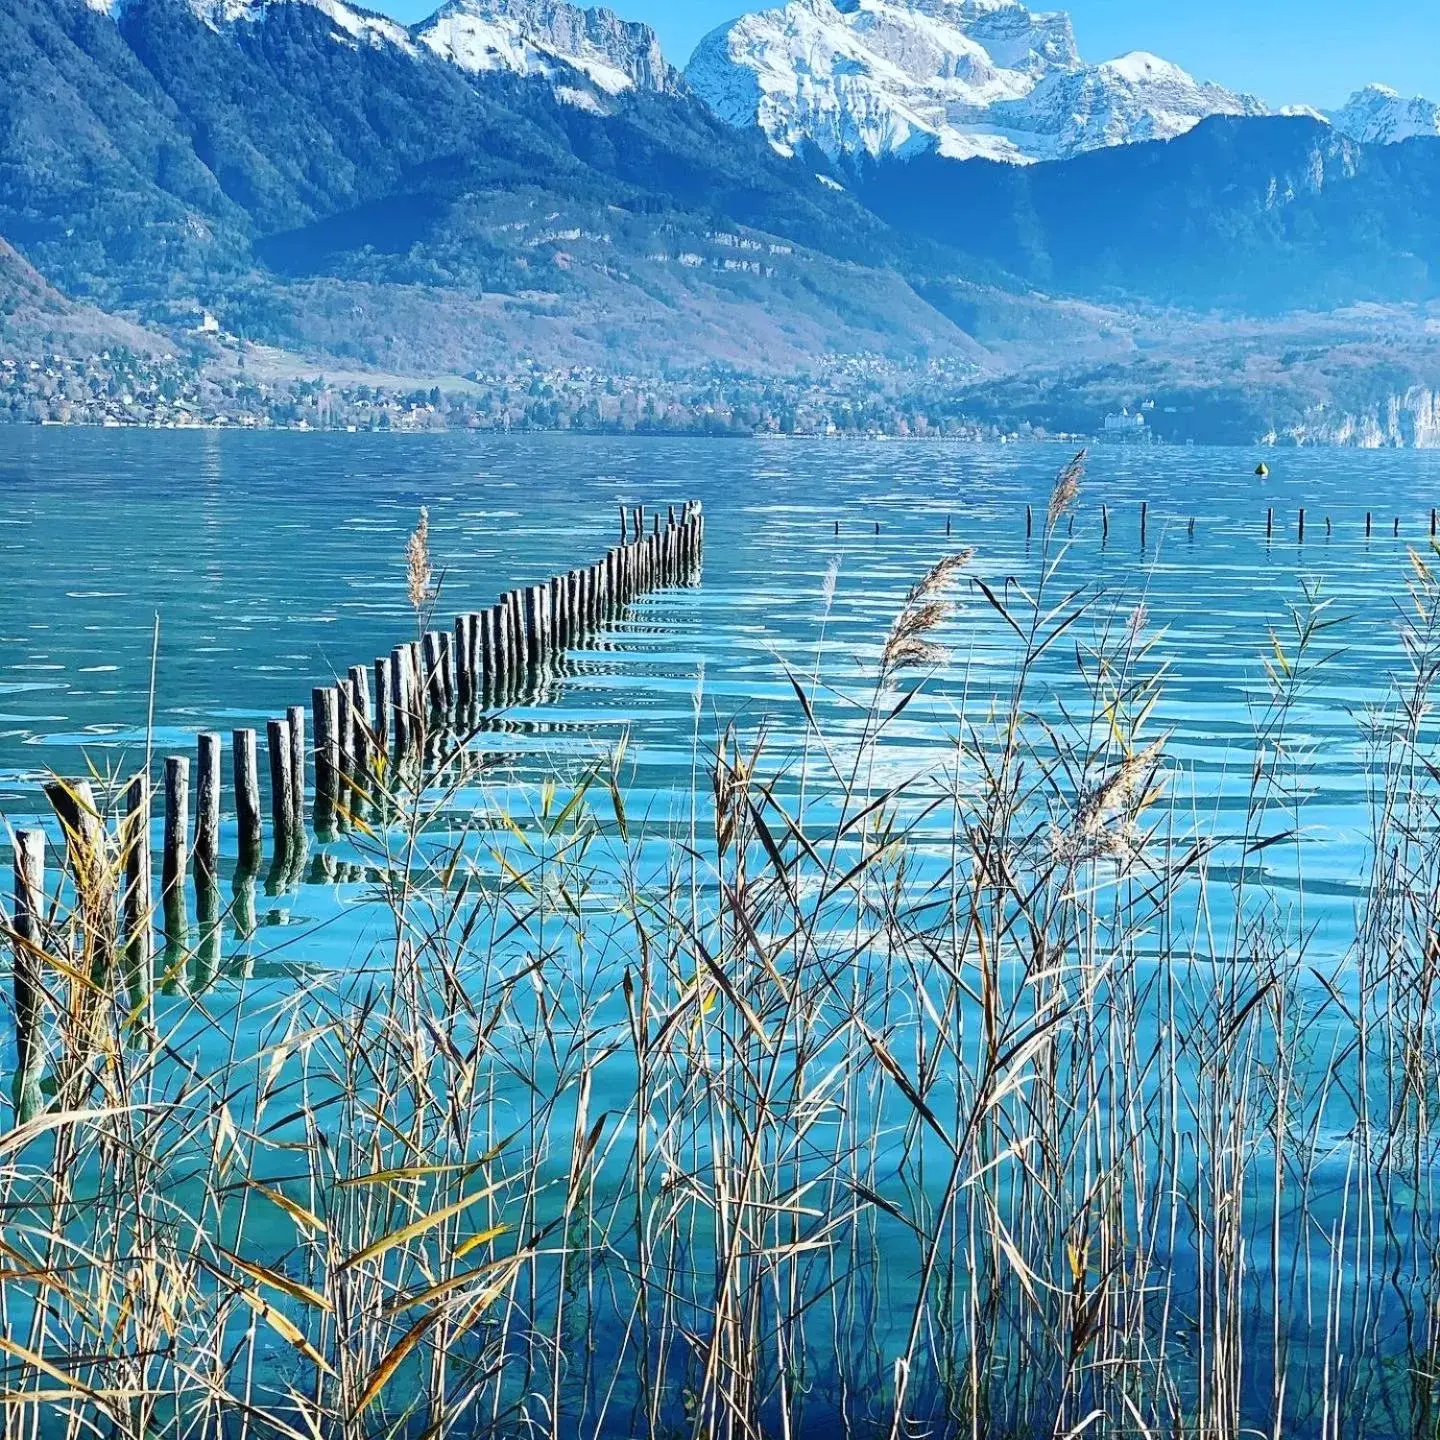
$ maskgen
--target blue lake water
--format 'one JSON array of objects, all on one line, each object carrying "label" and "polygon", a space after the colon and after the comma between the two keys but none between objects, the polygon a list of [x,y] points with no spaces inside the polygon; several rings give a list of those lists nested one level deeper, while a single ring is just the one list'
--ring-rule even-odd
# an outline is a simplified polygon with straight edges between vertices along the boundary
[{"label": "blue lake water", "polygon": [[[501,591],[599,557],[617,536],[617,505],[703,501],[708,528],[703,583],[646,597],[623,622],[569,656],[538,701],[513,708],[481,743],[514,758],[517,785],[575,772],[627,733],[636,812],[669,812],[688,803],[694,752],[732,719],[783,750],[803,729],[786,668],[820,675],[819,711],[842,730],[848,713],[828,690],[861,687],[910,585],[948,549],[974,547],[972,571],[1003,593],[1008,576],[1027,584],[1037,562],[1024,511],[1040,516],[1065,451],[1053,448],[723,442],[542,437],[507,439],[85,432],[0,430],[0,563],[6,603],[0,617],[0,810],[13,825],[42,812],[41,777],[130,764],[144,746],[154,626],[160,635],[154,722],[156,752],[192,751],[196,731],[257,725],[308,698],[312,686],[413,636],[402,549],[421,505],[429,507],[444,616],[489,604]],[[1118,624],[1140,604],[1171,674],[1153,720],[1182,776],[1183,802],[1214,816],[1241,802],[1272,629],[1289,632],[1288,608],[1316,595],[1346,621],[1329,638],[1334,654],[1302,696],[1293,739],[1310,754],[1303,865],[1321,935],[1345,943],[1368,822],[1360,719],[1405,664],[1396,627],[1412,546],[1429,547],[1430,507],[1440,496],[1440,458],[1411,453],[1295,452],[1278,455],[1263,484],[1248,451],[1112,448],[1092,454],[1061,579],[1096,595],[1095,624]],[[1004,693],[1013,671],[1014,639],[973,590],[943,635],[953,654],[886,741],[899,771],[949,751],[961,715]],[[1076,689],[1074,654],[1063,646],[1048,659],[1057,697]],[[837,565],[833,607],[824,600],[827,571]],[[1294,884],[1293,865],[1276,864],[1277,882]],[[1138,533],[1141,500],[1149,505],[1144,546]]]},{"label": "blue lake water", "polygon": [[[537,694],[484,720],[472,746],[490,762],[448,799],[443,824],[478,852],[501,809],[524,821],[626,739],[623,779],[631,839],[646,877],[682,865],[687,823],[710,808],[706,757],[727,724],[760,736],[783,788],[799,785],[792,761],[810,745],[795,683],[810,696],[820,729],[838,746],[857,738],[880,650],[914,583],[947,553],[974,548],[957,590],[959,607],[938,632],[949,658],[910,675],[918,690],[875,747],[867,787],[950,770],[972,783],[965,740],[1009,701],[1018,641],[975,582],[1012,599],[1035,584],[1045,506],[1067,449],[595,439],[110,433],[1,429],[0,812],[10,824],[45,823],[44,777],[131,771],[145,753],[154,634],[160,628],[153,731],[156,753],[192,753],[197,731],[263,725],[336,674],[413,637],[403,550],[421,505],[428,508],[444,618],[600,556],[617,538],[619,505],[703,503],[708,524],[700,583],[648,595],[547,674]],[[1092,601],[1086,617],[1046,654],[1026,705],[1061,730],[1094,712],[1078,663],[1099,638],[1136,625],[1151,642],[1144,667],[1166,673],[1145,734],[1166,739],[1171,782],[1153,817],[1180,837],[1241,830],[1274,666],[1295,659],[1295,614],[1331,620],[1287,721],[1284,760],[1299,836],[1262,855],[1270,928],[1311,965],[1342,966],[1354,943],[1368,857],[1373,775],[1366,725],[1407,669],[1400,627],[1413,552],[1429,552],[1440,456],[1297,451],[1269,457],[1273,474],[1262,484],[1249,451],[1101,448],[1091,455],[1053,592],[1072,588]],[[320,865],[258,901],[260,929],[250,937],[227,917],[204,981],[278,1006],[299,977],[356,971],[387,932],[371,873]],[[903,1257],[868,1278],[880,1375],[904,1322],[914,1273],[913,1234],[882,1218],[874,1251]],[[614,877],[598,859],[592,904],[612,917],[616,937],[587,1019],[623,1031],[618,976],[634,959]],[[1312,1172],[1330,1179],[1343,1160],[1347,1100],[1319,1101],[1315,1135],[1332,1144]],[[623,1116],[632,1076],[621,1053],[597,1084],[597,1103]],[[954,821],[943,808],[918,828],[919,850],[943,868]],[[868,1143],[881,1169],[897,1148],[885,1100]],[[1195,1282],[1185,1244],[1156,1248],[1183,1292]],[[1187,975],[1201,994],[1211,982],[1205,937],[1191,941]],[[1131,1043],[1148,1042],[1162,1027],[1152,997],[1137,1009]],[[234,1043],[188,1021],[178,1053]],[[567,1094],[543,1130],[567,1135],[576,1101]],[[1287,1245],[1309,1245],[1308,1218],[1286,1218]],[[331,847],[333,860],[368,861],[353,838]],[[902,1024],[893,1042],[904,1066],[916,1063]],[[233,855],[233,808],[226,783],[224,846]],[[546,1152],[545,1166],[563,1165],[568,1140]],[[1210,896],[1211,918],[1224,931],[1224,899]]]}]

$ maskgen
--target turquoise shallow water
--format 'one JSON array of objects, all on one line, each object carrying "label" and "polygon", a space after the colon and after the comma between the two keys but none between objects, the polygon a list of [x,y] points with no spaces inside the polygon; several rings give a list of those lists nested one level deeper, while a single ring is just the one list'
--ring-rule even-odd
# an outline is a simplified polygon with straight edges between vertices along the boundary
[{"label": "turquoise shallow water", "polygon": [[[420,505],[429,506],[444,616],[490,603],[501,591],[598,557],[617,535],[617,504],[705,503],[707,545],[700,584],[648,596],[548,675],[538,696],[489,719],[474,743],[494,764],[454,797],[448,821],[482,838],[497,805],[538,810],[547,781],[575,777],[627,736],[626,800],[642,871],[657,877],[675,857],[685,819],[709,805],[702,756],[728,722],[767,736],[777,768],[805,744],[791,673],[802,675],[828,735],[853,739],[881,645],[912,584],[938,559],[963,545],[975,550],[942,638],[950,651],[877,747],[874,786],[952,764],[956,738],[1009,695],[1017,643],[969,577],[1004,595],[1034,580],[1040,545],[1026,534],[1026,505],[1041,518],[1063,449],[615,440],[144,434],[1,430],[0,812],[12,826],[43,819],[42,778],[133,767],[145,745],[152,636],[160,623],[155,748],[192,753],[196,731],[256,725],[309,697],[311,686],[412,636],[402,550]],[[1090,616],[1048,654],[1029,702],[1054,723],[1090,711],[1075,649],[1144,608],[1152,665],[1169,669],[1148,733],[1167,733],[1173,783],[1155,814],[1179,832],[1233,833],[1242,824],[1274,630],[1289,647],[1290,608],[1328,605],[1327,660],[1303,689],[1289,724],[1290,767],[1305,798],[1299,841],[1264,853],[1276,930],[1305,939],[1307,960],[1342,960],[1354,936],[1370,824],[1365,719],[1406,667],[1398,629],[1412,550],[1429,547],[1430,507],[1440,496],[1440,459],[1405,454],[1295,453],[1273,458],[1274,476],[1261,486],[1254,453],[1103,449],[1091,456],[1061,577],[1094,599]],[[387,923],[355,846],[345,842],[296,884],[257,898],[259,932],[246,940],[226,915],[202,980],[236,987],[245,1022],[280,1005],[301,977],[360,968]],[[602,846],[595,849],[592,906],[615,937],[597,974],[566,977],[575,991],[594,981],[597,1023],[619,1025],[618,974],[633,954]],[[914,1271],[901,1229],[880,1227],[895,1256],[871,1332],[892,1348]],[[228,1043],[178,1002],[172,1047],[204,1068]],[[594,1103],[623,1116],[629,1075],[623,1053],[605,1071]],[[921,834],[942,869],[951,822],[942,811]],[[1197,942],[1196,989],[1210,983],[1205,943]],[[569,1135],[569,1096],[557,1104],[555,1134]],[[233,854],[232,804],[226,784],[224,845]],[[902,1030],[893,1042],[903,1065],[916,1061]],[[1167,1261],[1190,1284],[1183,1243]],[[1149,1044],[1155,1018],[1145,1014],[1132,1038]],[[875,1139],[877,1157],[891,1159],[890,1135]],[[1344,1165],[1340,1137],[1327,1164]],[[563,1144],[543,1164],[564,1165]]]},{"label": "turquoise shallow water", "polygon": [[[622,623],[569,657],[538,701],[512,709],[482,744],[514,755],[519,786],[577,769],[628,732],[636,813],[682,813],[688,806],[695,738],[708,743],[726,721],[771,730],[778,751],[801,730],[786,667],[821,673],[820,713],[840,730],[854,720],[825,687],[860,688],[909,585],[949,548],[974,546],[972,570],[998,588],[1034,575],[1037,548],[1026,540],[1025,505],[1040,514],[1065,451],[1050,448],[752,443],[542,437],[495,439],[85,432],[15,429],[0,432],[0,563],[6,602],[0,615],[0,811],[14,825],[39,811],[38,779],[121,763],[144,742],[153,627],[160,625],[155,748],[191,751],[197,730],[262,724],[339,669],[366,662],[414,632],[404,590],[403,545],[420,505],[429,506],[445,616],[490,603],[502,590],[601,555],[617,533],[616,505],[702,499],[709,519],[702,584],[645,598]],[[1297,452],[1277,457],[1268,483],[1254,478],[1255,455],[1235,451],[1105,448],[1092,454],[1063,575],[1096,594],[1096,620],[1117,623],[1142,603],[1172,673],[1154,719],[1185,779],[1175,793],[1202,818],[1230,814],[1242,801],[1270,626],[1285,632],[1288,608],[1315,592],[1344,620],[1327,648],[1337,650],[1297,708],[1294,736],[1310,753],[1303,867],[1320,933],[1340,945],[1351,923],[1367,818],[1360,719],[1404,664],[1396,628],[1411,545],[1428,546],[1430,504],[1440,497],[1440,458],[1405,453]],[[901,774],[950,749],[962,710],[973,715],[1009,684],[1015,643],[973,590],[944,635],[954,654],[895,728],[885,752]],[[1062,646],[1048,661],[1056,700],[1077,702],[1074,656]],[[327,944],[337,960],[356,940],[342,924]],[[317,895],[298,907],[308,922],[331,910]],[[1276,884],[1294,888],[1294,864],[1275,861]],[[837,565],[833,608],[823,596],[830,568]],[[1140,500],[1149,504],[1145,545],[1139,535]],[[1309,512],[1303,545],[1295,523],[1301,505]]]}]

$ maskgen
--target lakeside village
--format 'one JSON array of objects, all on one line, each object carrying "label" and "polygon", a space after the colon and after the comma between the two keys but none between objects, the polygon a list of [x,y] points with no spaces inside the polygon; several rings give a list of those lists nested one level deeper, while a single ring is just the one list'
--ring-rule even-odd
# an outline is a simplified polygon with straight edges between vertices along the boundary
[{"label": "lakeside village", "polygon": [[[754,376],[715,365],[671,376],[615,375],[588,367],[523,367],[511,373],[482,373],[442,385],[340,383],[322,378],[265,378],[253,367],[222,370],[191,359],[114,348],[90,357],[0,358],[0,423],[118,427],[283,429],[307,431],[575,431],[600,433],[881,437],[1003,441],[1089,437],[1056,435],[1027,425],[1013,431],[964,415],[961,395],[965,376],[940,363],[913,371],[876,357],[846,357],[805,376]],[[1130,441],[1150,438],[1142,414],[1097,418],[1097,429],[1105,438]]]}]

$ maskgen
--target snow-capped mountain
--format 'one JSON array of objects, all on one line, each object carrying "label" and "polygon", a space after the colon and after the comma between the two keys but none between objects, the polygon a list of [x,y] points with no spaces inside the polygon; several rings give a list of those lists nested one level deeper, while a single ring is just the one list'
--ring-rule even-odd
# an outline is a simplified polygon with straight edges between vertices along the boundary
[{"label": "snow-capped mountain", "polygon": [[[231,25],[260,23],[280,4],[304,4],[328,19],[334,27],[338,39],[375,45],[391,45],[413,51],[413,45],[407,28],[398,22],[337,0],[184,0],[186,7],[210,28],[218,31]],[[85,0],[91,9],[118,17],[125,8],[127,0]]]},{"label": "snow-capped mountain", "polygon": [[[179,0],[211,30],[258,23],[287,5],[304,5],[326,17],[338,41],[395,47],[417,56],[427,51],[472,73],[504,71],[524,76],[543,76],[564,91],[576,72],[586,77],[596,90],[612,96],[634,88],[669,91],[679,88],[679,74],[666,62],[653,29],[643,24],[624,21],[609,10],[585,8],[558,0],[450,0],[429,19],[410,27],[341,0]],[[132,0],[84,0],[92,9],[118,17]]]},{"label": "snow-capped mountain", "polygon": [[1371,144],[1394,144],[1417,136],[1440,137],[1440,105],[1420,97],[1406,98],[1390,87],[1371,84],[1353,95],[1346,105],[1328,117],[1335,128],[1357,142]]},{"label": "snow-capped mountain", "polygon": [[690,87],[719,117],[735,125],[760,125],[777,149],[788,153],[808,141],[835,156],[864,154],[875,157],[933,151],[955,158],[983,157],[1020,163],[1062,158],[1093,148],[1180,135],[1211,114],[1256,115],[1267,113],[1261,101],[1201,82],[1160,58],[1138,52],[1100,65],[1087,65],[1080,57],[1068,15],[1033,13],[1018,0],[793,0],[781,9],[749,14],[716,30],[701,42],[685,73]]},{"label": "snow-capped mountain", "polygon": [[655,32],[645,24],[624,21],[607,9],[586,9],[558,0],[451,0],[413,31],[416,39],[435,53],[471,72],[505,70],[524,75],[555,75],[557,64],[584,73],[596,87],[612,95],[634,88],[667,91],[677,88],[679,76],[665,60]]}]

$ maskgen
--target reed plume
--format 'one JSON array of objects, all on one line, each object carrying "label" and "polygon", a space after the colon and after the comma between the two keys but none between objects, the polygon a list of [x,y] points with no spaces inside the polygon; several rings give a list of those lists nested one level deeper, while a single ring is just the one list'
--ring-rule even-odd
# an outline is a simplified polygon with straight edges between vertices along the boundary
[{"label": "reed plume", "polygon": [[1074,504],[1079,495],[1088,459],[1088,449],[1082,449],[1060,472],[1053,487],[1048,508],[1048,523],[1052,529]]},{"label": "reed plume", "polygon": [[973,549],[966,549],[941,558],[910,591],[903,607],[893,623],[882,651],[880,668],[882,680],[903,669],[931,666],[943,663],[948,653],[945,647],[928,638],[954,614],[954,605],[943,597],[953,589],[960,573],[973,557]]},{"label": "reed plume", "polygon": [[407,580],[409,603],[418,616],[425,616],[435,597],[434,573],[429,546],[429,522],[428,507],[421,507],[416,527],[410,536],[406,548]]}]

